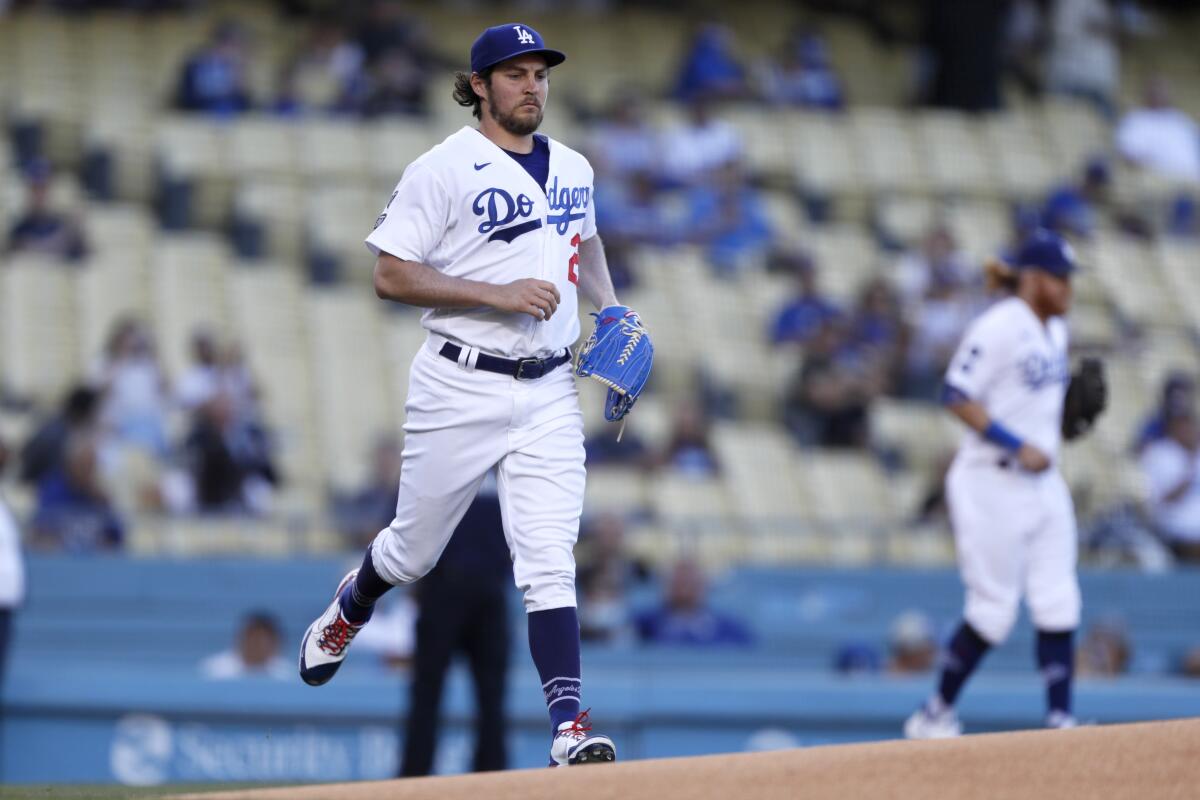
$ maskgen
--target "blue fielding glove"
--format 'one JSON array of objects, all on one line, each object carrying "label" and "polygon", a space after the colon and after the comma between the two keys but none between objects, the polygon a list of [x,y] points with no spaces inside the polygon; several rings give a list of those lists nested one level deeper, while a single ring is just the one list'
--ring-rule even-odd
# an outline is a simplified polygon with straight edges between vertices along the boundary
[{"label": "blue fielding glove", "polygon": [[575,373],[581,377],[592,377],[608,387],[605,406],[605,418],[610,421],[621,420],[631,409],[644,388],[652,367],[654,349],[648,333],[637,314],[627,307],[618,305],[605,308],[594,314],[597,326],[581,347],[576,358]]}]

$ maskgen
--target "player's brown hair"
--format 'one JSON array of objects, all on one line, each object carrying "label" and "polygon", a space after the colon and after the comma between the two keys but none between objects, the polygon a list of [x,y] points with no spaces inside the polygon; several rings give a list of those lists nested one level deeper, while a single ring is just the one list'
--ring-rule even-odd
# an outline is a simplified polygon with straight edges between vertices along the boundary
[{"label": "player's brown hair", "polygon": [[[481,106],[482,98],[476,94],[470,82],[471,74],[459,71],[455,73],[455,80],[453,92],[453,98],[459,105],[472,108],[473,117],[480,119],[482,115]],[[494,67],[488,67],[477,74],[490,86],[490,80]]]},{"label": "player's brown hair", "polygon": [[1001,291],[1014,294],[1018,289],[1019,278],[1017,271],[1012,267],[995,258],[989,258],[984,265],[986,289],[990,293]]}]

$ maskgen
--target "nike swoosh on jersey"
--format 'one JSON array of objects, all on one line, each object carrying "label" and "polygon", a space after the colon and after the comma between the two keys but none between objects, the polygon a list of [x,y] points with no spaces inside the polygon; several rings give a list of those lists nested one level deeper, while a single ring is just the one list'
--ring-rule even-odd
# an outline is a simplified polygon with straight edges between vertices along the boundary
[{"label": "nike swoosh on jersey", "polygon": [[481,170],[493,162],[485,162],[482,164],[477,164],[479,163],[474,164],[474,168],[477,172]]}]

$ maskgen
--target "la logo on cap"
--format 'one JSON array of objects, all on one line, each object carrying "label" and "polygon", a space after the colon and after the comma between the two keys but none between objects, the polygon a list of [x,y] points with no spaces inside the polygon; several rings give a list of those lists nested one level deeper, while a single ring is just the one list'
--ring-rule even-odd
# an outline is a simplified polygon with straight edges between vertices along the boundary
[{"label": "la logo on cap", "polygon": [[514,28],[518,35],[518,42],[521,44],[534,44],[535,40],[532,34],[531,34],[520,25],[515,25]]}]

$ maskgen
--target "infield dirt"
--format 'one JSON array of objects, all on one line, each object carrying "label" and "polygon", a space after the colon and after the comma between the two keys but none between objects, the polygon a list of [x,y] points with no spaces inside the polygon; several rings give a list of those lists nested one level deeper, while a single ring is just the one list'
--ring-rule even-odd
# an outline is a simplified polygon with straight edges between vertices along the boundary
[{"label": "infield dirt", "polygon": [[570,797],[591,800],[792,800],[915,798],[921,800],[1003,798],[1070,800],[1077,798],[1200,798],[1200,718],[1163,722],[970,736],[948,741],[907,742],[897,741],[757,753],[640,761],[584,768],[526,770],[484,774],[187,795],[196,800],[454,800],[559,800]]}]

